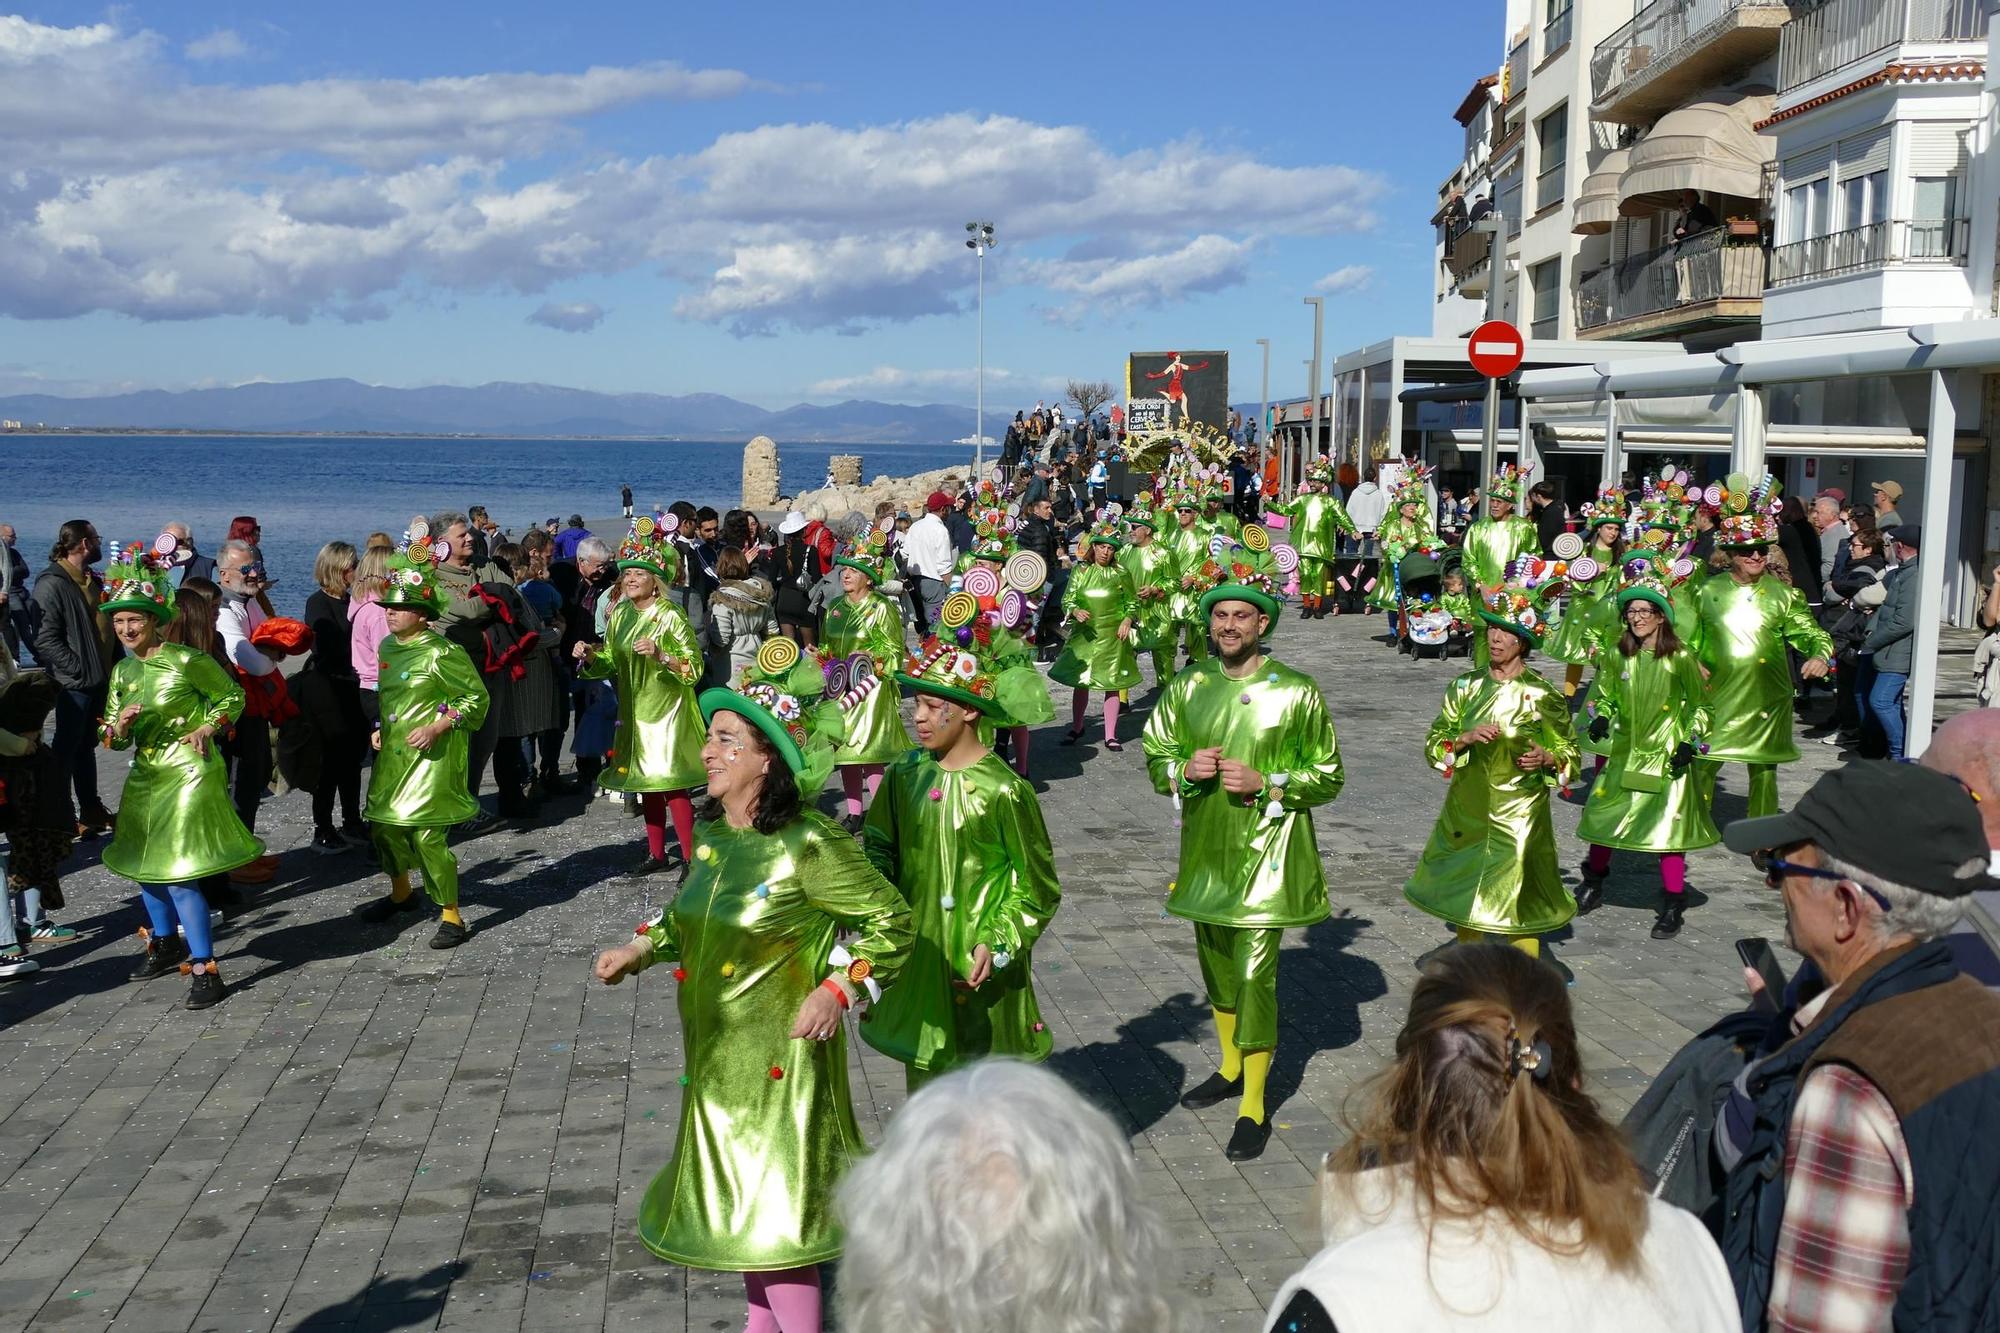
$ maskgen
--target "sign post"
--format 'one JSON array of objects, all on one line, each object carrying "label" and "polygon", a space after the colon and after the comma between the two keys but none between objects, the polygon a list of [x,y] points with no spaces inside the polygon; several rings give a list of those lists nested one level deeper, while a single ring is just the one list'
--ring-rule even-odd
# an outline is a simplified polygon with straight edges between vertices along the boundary
[{"label": "sign post", "polygon": [[1518,328],[1504,320],[1490,319],[1477,327],[1467,341],[1468,359],[1473,368],[1488,379],[1482,422],[1482,448],[1479,484],[1482,497],[1482,511],[1491,518],[1489,487],[1491,479],[1497,471],[1497,452],[1500,399],[1499,381],[1520,367],[1525,355],[1525,342]]}]

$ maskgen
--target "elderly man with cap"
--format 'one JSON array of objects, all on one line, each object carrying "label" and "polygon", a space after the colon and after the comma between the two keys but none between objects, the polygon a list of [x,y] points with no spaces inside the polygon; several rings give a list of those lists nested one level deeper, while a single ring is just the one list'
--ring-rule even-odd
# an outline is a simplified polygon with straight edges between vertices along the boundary
[{"label": "elderly man with cap", "polygon": [[917,592],[926,626],[936,626],[956,563],[956,555],[952,534],[945,517],[953,505],[951,497],[942,490],[930,493],[925,502],[925,515],[913,522],[901,536],[900,547],[905,564],[916,576]]},{"label": "elderly man with cap", "polygon": [[1873,484],[1872,493],[1877,529],[1886,535],[1903,521],[1896,507],[1903,496],[1903,487],[1892,479]]},{"label": "elderly man with cap", "polygon": [[1859,652],[1872,655],[1874,672],[1865,701],[1867,712],[1873,715],[1887,738],[1889,760],[1901,760],[1905,755],[1906,729],[1903,707],[1910,670],[1919,591],[1918,564],[1923,534],[1917,525],[1902,525],[1886,538],[1894,547],[1898,564],[1884,576],[1884,599],[1871,621]]},{"label": "elderly man with cap", "polygon": [[1198,606],[1219,656],[1194,663],[1171,678],[1143,732],[1143,748],[1154,789],[1173,798],[1181,818],[1178,868],[1164,910],[1194,924],[1200,972],[1213,1010],[1221,1055],[1219,1070],[1182,1095],[1182,1105],[1198,1110],[1237,1096],[1238,1114],[1225,1156],[1240,1161],[1260,1156],[1271,1130],[1263,1093],[1278,1037],[1277,970],[1283,931],[1324,921],[1331,911],[1311,811],[1337,797],[1345,780],[1333,725],[1317,681],[1264,655],[1263,644],[1278,616],[1277,588],[1268,553],[1231,552],[1224,580],[1203,595]]},{"label": "elderly man with cap", "polygon": [[1824,775],[1788,814],[1736,821],[1723,834],[1730,849],[1748,854],[1783,899],[1788,937],[1824,985],[1790,1015],[1791,1038],[1747,1070],[1718,1127],[1717,1153],[1726,1170],[1720,1237],[1747,1329],[1987,1329],[2000,1322],[2000,1152],[1989,1130],[2000,1118],[2000,999],[1958,971],[1947,939],[1974,894],[1995,889],[1979,805],[1959,780],[1927,768],[1863,761]]}]

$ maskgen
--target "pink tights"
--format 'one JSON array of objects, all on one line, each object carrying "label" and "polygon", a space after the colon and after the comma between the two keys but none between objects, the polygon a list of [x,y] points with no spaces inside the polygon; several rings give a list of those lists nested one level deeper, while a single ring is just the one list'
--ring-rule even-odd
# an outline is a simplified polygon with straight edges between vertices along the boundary
[{"label": "pink tights", "polygon": [[1016,772],[1024,778],[1029,777],[1029,728],[1025,726],[1018,726],[1010,729],[1011,759]]},{"label": "pink tights", "polygon": [[769,1272],[747,1272],[743,1274],[748,1307],[745,1333],[820,1333],[822,1314],[822,1293],[817,1265]]},{"label": "pink tights", "polygon": [[846,802],[849,813],[857,817],[863,815],[863,789],[871,802],[883,776],[885,766],[878,764],[842,765],[839,770],[846,796]]},{"label": "pink tights", "polygon": [[[1121,700],[1118,692],[1105,692],[1103,699],[1104,738],[1107,742],[1115,739],[1116,725],[1121,707]],[[1079,688],[1072,691],[1072,732],[1082,732],[1090,690]],[[1025,777],[1025,766],[1021,771]]]},{"label": "pink tights", "polygon": [[[1659,853],[1660,874],[1664,891],[1672,896],[1685,892],[1686,865],[1685,852]],[[1592,844],[1586,858],[1586,869],[1590,874],[1600,876],[1608,874],[1612,859],[1612,849],[1605,846]]]},{"label": "pink tights", "polygon": [[677,841],[685,859],[691,863],[693,856],[693,812],[691,798],[686,790],[667,792],[649,792],[641,794],[641,807],[645,826],[649,856],[655,859],[664,859],[667,815],[671,813]]}]

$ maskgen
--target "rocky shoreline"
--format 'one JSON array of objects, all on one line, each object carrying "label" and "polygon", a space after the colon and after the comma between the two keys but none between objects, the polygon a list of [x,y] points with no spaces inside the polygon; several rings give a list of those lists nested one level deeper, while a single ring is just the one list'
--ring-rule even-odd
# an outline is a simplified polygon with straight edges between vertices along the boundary
[{"label": "rocky shoreline", "polygon": [[[836,455],[830,462],[836,484],[801,492],[795,496],[791,506],[810,520],[835,521],[857,514],[872,519],[877,507],[886,502],[914,515],[922,513],[927,496],[937,490],[956,491],[966,484],[972,468],[968,466],[945,467],[899,478],[882,474],[865,483],[860,480],[864,459],[858,455]],[[759,436],[745,444],[741,507],[761,513],[780,513],[778,486],[779,470],[778,447],[769,437]]]}]

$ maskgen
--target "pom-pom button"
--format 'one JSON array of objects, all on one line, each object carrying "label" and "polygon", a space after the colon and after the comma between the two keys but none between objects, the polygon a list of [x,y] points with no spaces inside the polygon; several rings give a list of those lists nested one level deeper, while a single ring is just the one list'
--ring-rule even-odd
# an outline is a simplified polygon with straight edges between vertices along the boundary
[{"label": "pom-pom button", "polygon": [[1012,955],[1002,950],[991,957],[994,969],[1005,969],[1012,961]]},{"label": "pom-pom button", "polygon": [[1252,703],[1252,696],[1246,691],[1239,695],[1239,702],[1246,705]]},{"label": "pom-pom button", "polygon": [[933,801],[941,801],[943,792],[937,788],[931,788],[928,793],[929,799]]},{"label": "pom-pom button", "polygon": [[[707,862],[714,860],[715,853],[711,845],[703,844],[696,849],[697,858]],[[620,768],[620,772],[625,771]]]},{"label": "pom-pom button", "polygon": [[689,1076],[685,1074],[678,1077],[678,1084],[683,1087],[689,1086],[690,1081]]},{"label": "pom-pom button", "polygon": [[721,975],[725,978],[733,977],[736,969],[733,963],[727,962],[721,965]]},{"label": "pom-pom button", "polygon": [[940,906],[947,911],[952,910],[955,906],[955,898],[951,895],[943,895],[940,900]]},{"label": "pom-pom button", "polygon": [[685,968],[676,966],[672,974],[675,980],[679,982],[686,982],[688,974]]},{"label": "pom-pom button", "polygon": [[759,883],[754,890],[754,896],[760,900],[768,898],[770,890],[768,884],[764,883]]},{"label": "pom-pom button", "polygon": [[775,1081],[781,1080],[784,1076],[784,1072],[781,1066],[774,1065],[770,1067],[769,1074],[770,1078]]}]

